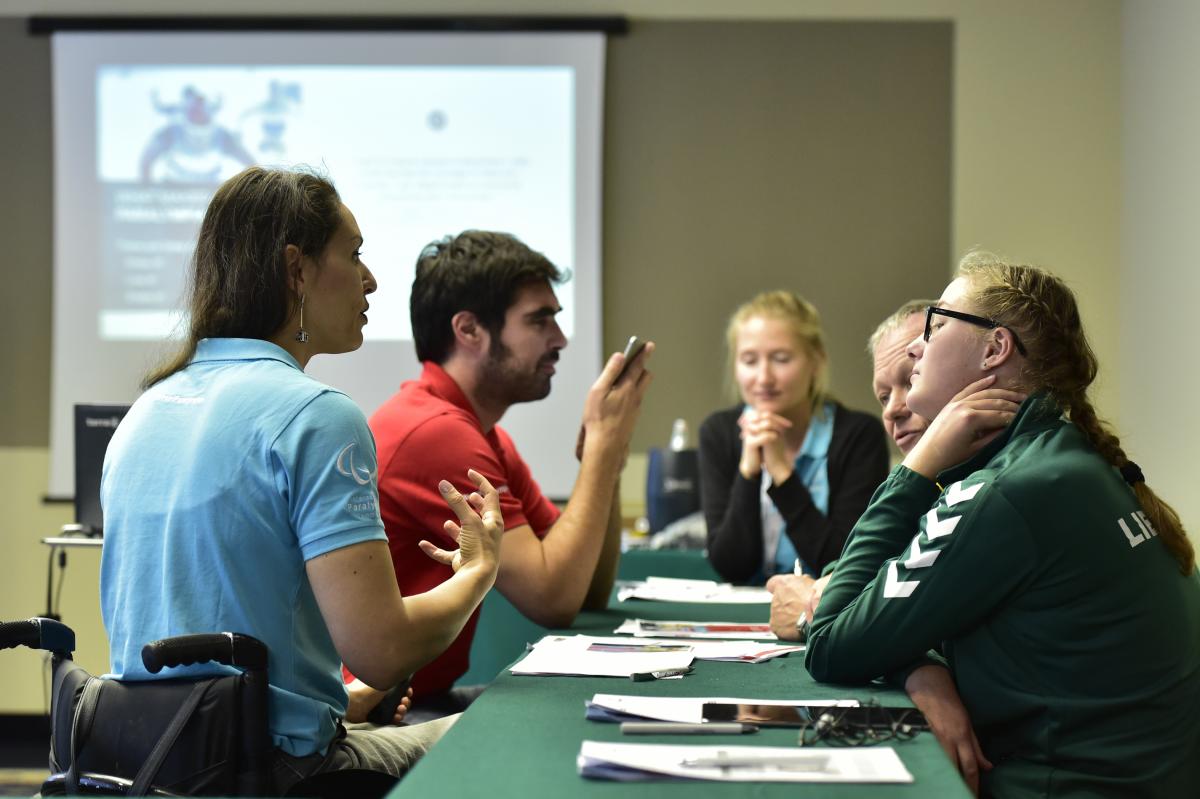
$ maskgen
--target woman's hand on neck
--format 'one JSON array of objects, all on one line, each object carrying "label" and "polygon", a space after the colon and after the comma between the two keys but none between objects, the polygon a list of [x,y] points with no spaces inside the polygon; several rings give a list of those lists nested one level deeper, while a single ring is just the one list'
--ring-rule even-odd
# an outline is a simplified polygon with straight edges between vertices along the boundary
[{"label": "woman's hand on neck", "polygon": [[901,463],[907,468],[931,480],[935,480],[940,472],[967,460],[1003,432],[1012,421],[1026,396],[1023,392],[997,387],[998,375],[992,374],[970,384],[957,394],[936,416],[915,447],[907,455]]}]

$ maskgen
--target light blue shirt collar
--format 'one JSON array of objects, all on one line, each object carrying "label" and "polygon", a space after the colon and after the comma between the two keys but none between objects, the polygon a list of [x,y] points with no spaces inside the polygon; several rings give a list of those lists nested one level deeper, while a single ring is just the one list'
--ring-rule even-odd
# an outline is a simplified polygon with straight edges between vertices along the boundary
[{"label": "light blue shirt collar", "polygon": [[[834,402],[826,401],[817,408],[811,420],[804,440],[794,462],[796,476],[808,491],[814,504],[822,514],[828,515],[829,489],[827,458],[832,438],[836,408]],[[763,543],[763,579],[771,573],[788,573],[798,558],[794,545],[786,534],[784,521],[769,495],[771,479],[764,469],[760,500]],[[801,563],[801,567],[807,572],[811,571],[807,564]]]},{"label": "light blue shirt collar", "polygon": [[276,360],[302,371],[301,366],[291,354],[274,343],[262,339],[244,338],[221,337],[203,339],[198,342],[196,352],[190,363],[241,360]]}]

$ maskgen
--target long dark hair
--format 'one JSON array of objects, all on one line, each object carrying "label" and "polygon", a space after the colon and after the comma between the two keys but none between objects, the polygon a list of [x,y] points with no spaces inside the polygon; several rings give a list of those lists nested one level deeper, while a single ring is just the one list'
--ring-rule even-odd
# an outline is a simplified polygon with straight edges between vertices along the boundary
[{"label": "long dark hair", "polygon": [[295,245],[304,255],[319,256],[340,223],[340,199],[333,184],[324,177],[308,172],[253,166],[226,181],[218,189],[209,204],[202,223],[189,273],[187,306],[190,316],[187,337],[178,351],[144,377],[142,387],[150,387],[185,367],[191,360],[201,339],[219,337],[270,339],[294,313],[295,297],[288,281],[284,251],[287,244]]}]

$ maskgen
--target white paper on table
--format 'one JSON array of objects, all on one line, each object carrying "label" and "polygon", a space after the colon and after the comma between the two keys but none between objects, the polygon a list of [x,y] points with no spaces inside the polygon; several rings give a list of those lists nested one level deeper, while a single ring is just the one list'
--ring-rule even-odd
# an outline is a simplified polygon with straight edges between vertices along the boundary
[{"label": "white paper on table", "polygon": [[637,619],[627,619],[613,632],[617,634],[628,634],[637,637],[664,638],[713,639],[729,640],[736,639],[767,641],[779,640],[771,630],[769,623],[753,623],[682,621],[664,621]]},{"label": "white paper on table", "polygon": [[802,699],[792,700],[734,697],[657,697],[607,694],[597,693],[591,700],[592,704],[610,710],[656,721],[699,723],[704,721],[702,713],[703,705],[709,703],[717,704],[754,705],[818,706],[855,707],[860,706],[857,700]]},{"label": "white paper on table", "polygon": [[[892,747],[818,748],[748,746],[702,746],[655,744],[610,743],[584,740],[577,759],[577,766],[581,774],[604,778],[603,768],[616,766],[626,771],[625,779],[630,769],[644,773],[646,778],[669,777],[729,782],[912,783],[913,778]],[[684,765],[686,761],[708,760],[726,759],[739,765],[705,767]]]},{"label": "white paper on table", "polygon": [[[589,651],[588,647],[596,640],[588,636],[561,636],[549,635],[540,640],[510,671],[513,675],[559,675],[628,677],[635,673],[689,668],[694,658],[692,647],[674,651]],[[632,643],[626,638],[611,639],[625,645]],[[679,646],[681,642],[673,641],[669,645]]]},{"label": "white paper on table", "polygon": [[644,581],[627,584],[618,589],[618,600],[638,599],[669,602],[729,604],[770,604],[772,595],[764,588],[734,586],[728,583],[718,583],[714,581],[659,577],[651,576]]},{"label": "white paper on table", "polygon": [[694,657],[699,660],[734,661],[757,663],[805,650],[805,646],[801,644],[762,643],[754,641],[701,639],[695,640],[672,638],[661,639],[651,638],[595,637],[581,635],[576,638],[589,638],[591,646],[628,647],[644,646],[653,647],[689,646]]}]

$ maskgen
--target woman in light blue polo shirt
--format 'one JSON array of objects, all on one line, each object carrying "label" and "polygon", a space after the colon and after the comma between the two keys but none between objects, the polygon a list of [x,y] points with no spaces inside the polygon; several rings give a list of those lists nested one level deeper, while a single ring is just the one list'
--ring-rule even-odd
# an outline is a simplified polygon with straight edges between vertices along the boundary
[{"label": "woman in light blue polo shirt", "polygon": [[[302,172],[251,167],[220,186],[205,213],[191,267],[188,335],[178,354],[147,377],[144,391],[117,431],[107,453],[101,489],[107,527],[101,574],[101,607],[110,642],[112,675],[122,679],[150,679],[138,656],[143,643],[168,636],[219,631],[241,632],[263,640],[269,648],[270,730],[277,750],[275,777],[278,791],[314,772],[360,767],[400,775],[442,734],[449,722],[345,731],[348,696],[340,675],[343,660],[363,682],[385,689],[439,654],[455,637],[495,579],[502,522],[493,488],[476,475],[480,495],[465,499],[444,482],[444,495],[460,520],[447,526],[459,535],[460,550],[426,549],[429,555],[456,568],[456,576],[434,591],[406,599],[399,594],[378,511],[374,443],[362,412],[347,396],[310,378],[302,369],[315,354],[348,352],[359,348],[375,279],[361,259],[362,234],[329,180]],[[157,678],[219,671],[210,664],[165,671]]]}]

